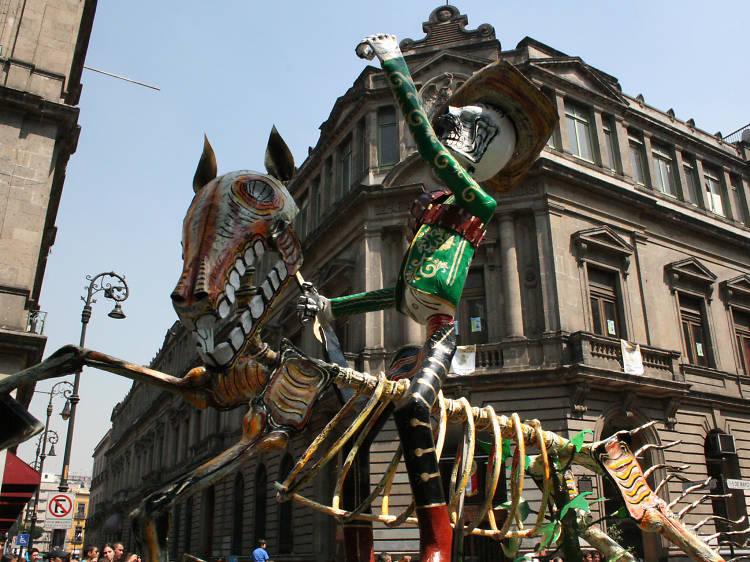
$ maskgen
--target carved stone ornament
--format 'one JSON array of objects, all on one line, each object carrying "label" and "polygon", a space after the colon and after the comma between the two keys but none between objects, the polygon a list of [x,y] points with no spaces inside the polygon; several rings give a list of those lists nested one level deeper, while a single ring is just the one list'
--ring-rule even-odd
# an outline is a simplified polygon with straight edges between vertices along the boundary
[{"label": "carved stone ornament", "polygon": [[623,406],[625,413],[628,418],[632,418],[634,415],[634,407],[636,403],[637,399],[637,394],[633,391],[628,391],[625,395]]},{"label": "carved stone ornament", "polygon": [[673,430],[677,422],[676,414],[679,409],[681,402],[679,398],[671,398],[668,402],[665,408],[665,423],[668,429]]},{"label": "carved stone ornament", "polygon": [[587,410],[587,407],[585,403],[586,398],[590,391],[590,387],[588,383],[584,382],[579,382],[574,385],[571,395],[571,406],[574,416],[578,417],[582,417]]},{"label": "carved stone ornament", "polygon": [[670,286],[670,290],[674,293],[678,289],[692,289],[701,292],[710,300],[713,292],[713,285],[718,277],[697,259],[693,257],[690,257],[685,259],[667,264],[665,268],[666,277]]}]

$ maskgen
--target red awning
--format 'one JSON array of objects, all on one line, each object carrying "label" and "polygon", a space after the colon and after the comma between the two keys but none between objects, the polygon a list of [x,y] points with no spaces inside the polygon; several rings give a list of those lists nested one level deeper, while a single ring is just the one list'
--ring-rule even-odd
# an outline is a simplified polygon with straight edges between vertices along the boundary
[{"label": "red awning", "polygon": [[2,484],[0,491],[0,532],[6,532],[17,518],[26,503],[30,500],[40,483],[42,475],[12,453],[8,451],[6,455],[6,461]]}]

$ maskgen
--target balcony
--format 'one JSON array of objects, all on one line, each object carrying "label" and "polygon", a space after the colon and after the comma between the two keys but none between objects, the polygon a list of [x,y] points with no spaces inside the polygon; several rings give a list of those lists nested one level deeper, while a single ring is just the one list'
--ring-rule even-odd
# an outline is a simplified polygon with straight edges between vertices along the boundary
[{"label": "balcony", "polygon": [[[479,375],[494,372],[514,372],[530,370],[551,369],[572,365],[578,365],[596,370],[609,371],[624,374],[620,339],[602,337],[586,332],[565,333],[561,332],[532,339],[518,338],[502,340],[494,343],[476,345],[475,368],[474,374]],[[685,379],[678,365],[679,352],[644,345],[640,345],[644,373],[641,377],[683,383]]]},{"label": "balcony", "polygon": [[47,312],[43,311],[29,311],[27,321],[26,332],[33,333],[39,335],[43,335],[47,316]]}]

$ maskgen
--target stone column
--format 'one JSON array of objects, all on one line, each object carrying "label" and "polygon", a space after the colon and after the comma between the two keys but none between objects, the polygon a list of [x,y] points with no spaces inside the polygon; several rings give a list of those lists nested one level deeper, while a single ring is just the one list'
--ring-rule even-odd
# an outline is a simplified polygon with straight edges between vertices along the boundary
[{"label": "stone column", "polygon": [[623,175],[631,179],[634,177],[632,161],[630,157],[630,147],[627,129],[627,123],[620,118],[615,117],[615,131],[612,133],[617,135],[617,143],[620,156],[620,160],[622,164],[622,171]]},{"label": "stone column", "polygon": [[518,270],[514,217],[510,213],[499,216],[502,277],[505,313],[505,336],[512,337],[523,337],[523,314],[521,300],[521,291]]},{"label": "stone column", "polygon": [[595,149],[595,162],[604,168],[615,169],[616,167],[613,163],[609,162],[609,159],[606,147],[607,140],[604,134],[603,119],[601,111],[594,109],[593,111],[594,123],[594,136],[597,146]]},{"label": "stone column", "polygon": [[547,215],[553,210],[543,208],[534,210],[534,216],[539,267],[541,293],[543,301],[544,321],[544,332],[555,332],[560,330],[559,309],[557,301],[556,281],[554,267],[554,250],[550,230],[550,222]]},{"label": "stone column", "polygon": [[[364,270],[364,291],[383,289],[382,258],[382,229],[365,223],[363,242]],[[384,348],[384,311],[373,311],[364,314],[364,348],[365,370],[376,372],[383,370]]]},{"label": "stone column", "polygon": [[[399,314],[402,323],[403,345],[413,344],[422,346],[424,344],[426,336],[425,328],[421,325],[404,314]],[[402,257],[408,252],[412,233],[408,226],[405,230],[405,234],[401,239],[402,241],[401,246],[402,250],[399,255],[394,258],[399,262],[394,264],[396,269],[400,268]]]}]

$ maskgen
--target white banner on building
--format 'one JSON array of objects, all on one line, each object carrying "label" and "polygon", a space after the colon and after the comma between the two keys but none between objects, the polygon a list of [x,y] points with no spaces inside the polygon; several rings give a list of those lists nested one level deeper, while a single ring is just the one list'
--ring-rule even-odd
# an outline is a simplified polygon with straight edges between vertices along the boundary
[{"label": "white banner on building", "polygon": [[628,374],[642,375],[644,374],[644,370],[640,348],[639,344],[634,344],[624,340],[621,340],[621,346],[623,362],[623,371]]},{"label": "white banner on building", "polygon": [[476,345],[471,345],[467,346],[458,346],[451,363],[451,373],[458,375],[467,375],[472,373],[475,371],[476,349]]}]

